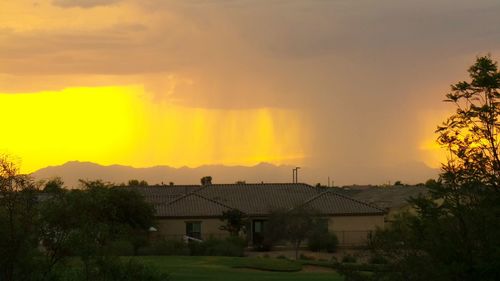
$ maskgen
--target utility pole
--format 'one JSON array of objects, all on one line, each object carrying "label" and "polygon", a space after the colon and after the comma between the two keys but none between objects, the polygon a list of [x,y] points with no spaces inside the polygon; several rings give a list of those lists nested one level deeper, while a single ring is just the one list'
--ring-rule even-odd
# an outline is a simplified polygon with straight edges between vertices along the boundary
[{"label": "utility pole", "polygon": [[298,183],[298,171],[300,168],[301,167],[297,167],[293,169],[293,183]]}]

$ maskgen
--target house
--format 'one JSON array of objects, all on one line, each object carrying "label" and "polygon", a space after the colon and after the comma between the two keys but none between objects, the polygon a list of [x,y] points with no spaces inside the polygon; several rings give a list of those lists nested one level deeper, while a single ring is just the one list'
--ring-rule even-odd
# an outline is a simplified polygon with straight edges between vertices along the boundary
[{"label": "house", "polygon": [[351,186],[337,189],[334,191],[345,196],[353,198],[357,200],[369,203],[387,211],[386,218],[386,222],[390,222],[393,221],[396,215],[403,212],[412,212],[414,211],[408,201],[411,197],[426,196],[430,190],[424,186],[401,186],[379,187]]},{"label": "house", "polygon": [[211,237],[221,238],[229,234],[219,228],[225,223],[220,219],[223,212],[232,209],[237,209],[246,214],[250,221],[247,231],[248,239],[252,241],[261,235],[265,227],[267,219],[271,211],[278,209],[292,209],[299,206],[310,207],[322,215],[328,222],[328,230],[338,235],[340,245],[357,245],[366,243],[368,236],[378,227],[383,227],[385,211],[380,208],[329,190],[325,190],[301,183],[268,183],[254,184],[239,183],[235,184],[210,184],[202,185],[133,187],[155,206],[159,234],[169,239],[179,239],[185,235],[200,239]]}]

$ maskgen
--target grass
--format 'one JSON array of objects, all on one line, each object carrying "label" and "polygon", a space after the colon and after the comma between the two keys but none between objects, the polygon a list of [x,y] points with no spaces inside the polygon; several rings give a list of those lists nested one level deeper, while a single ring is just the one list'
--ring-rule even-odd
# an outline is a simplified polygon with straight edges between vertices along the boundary
[{"label": "grass", "polygon": [[300,272],[302,264],[297,262],[282,259],[266,258],[251,258],[245,257],[241,258],[231,257],[204,257],[182,256],[146,256],[133,258],[160,271],[170,273],[172,281],[189,281],[193,280],[216,281],[220,280],[243,281],[278,281],[282,280],[293,281],[320,281],[324,280],[335,281],[342,281],[343,277],[334,272]]},{"label": "grass", "polygon": [[300,263],[303,265],[309,265],[322,267],[329,268],[333,268],[333,264],[331,261],[327,261],[309,260],[300,260]]}]

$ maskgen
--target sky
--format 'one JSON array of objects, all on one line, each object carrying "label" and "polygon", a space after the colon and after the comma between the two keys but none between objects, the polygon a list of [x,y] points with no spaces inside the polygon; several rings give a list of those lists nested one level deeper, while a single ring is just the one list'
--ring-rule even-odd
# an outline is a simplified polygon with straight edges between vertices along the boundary
[{"label": "sky", "polygon": [[0,0],[0,117],[3,121],[0,136],[0,152],[19,157],[22,171],[29,172],[51,165],[59,165],[69,161],[89,161],[104,165],[118,164],[139,167],[161,165],[194,167],[214,164],[251,166],[262,162],[306,167],[315,182],[331,178],[342,184],[380,184],[397,179],[414,183],[427,180],[430,168],[438,168],[445,155],[436,144],[434,130],[454,109],[442,101],[451,84],[467,78],[466,71],[477,56],[490,53],[495,60],[500,59],[500,0],[424,0],[416,1],[382,0],[213,1],[191,0],[175,1],[157,0]]}]

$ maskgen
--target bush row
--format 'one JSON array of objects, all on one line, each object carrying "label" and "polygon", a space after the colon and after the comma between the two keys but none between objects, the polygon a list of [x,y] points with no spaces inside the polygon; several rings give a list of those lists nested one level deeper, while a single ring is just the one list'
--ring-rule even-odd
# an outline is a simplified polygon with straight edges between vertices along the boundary
[{"label": "bush row", "polygon": [[192,242],[186,243],[179,240],[159,240],[151,242],[149,246],[140,248],[137,253],[139,255],[180,255],[189,256],[187,255],[196,256],[231,256],[238,257],[243,256],[246,245],[246,241],[238,237],[230,237],[226,239],[209,239],[202,242]]},{"label": "bush row", "polygon": [[326,232],[315,232],[310,235],[310,236],[308,240],[308,247],[311,251],[315,251],[317,252],[321,251],[325,251],[329,253],[332,253],[336,251],[338,244],[338,239],[336,235],[332,233]]}]

